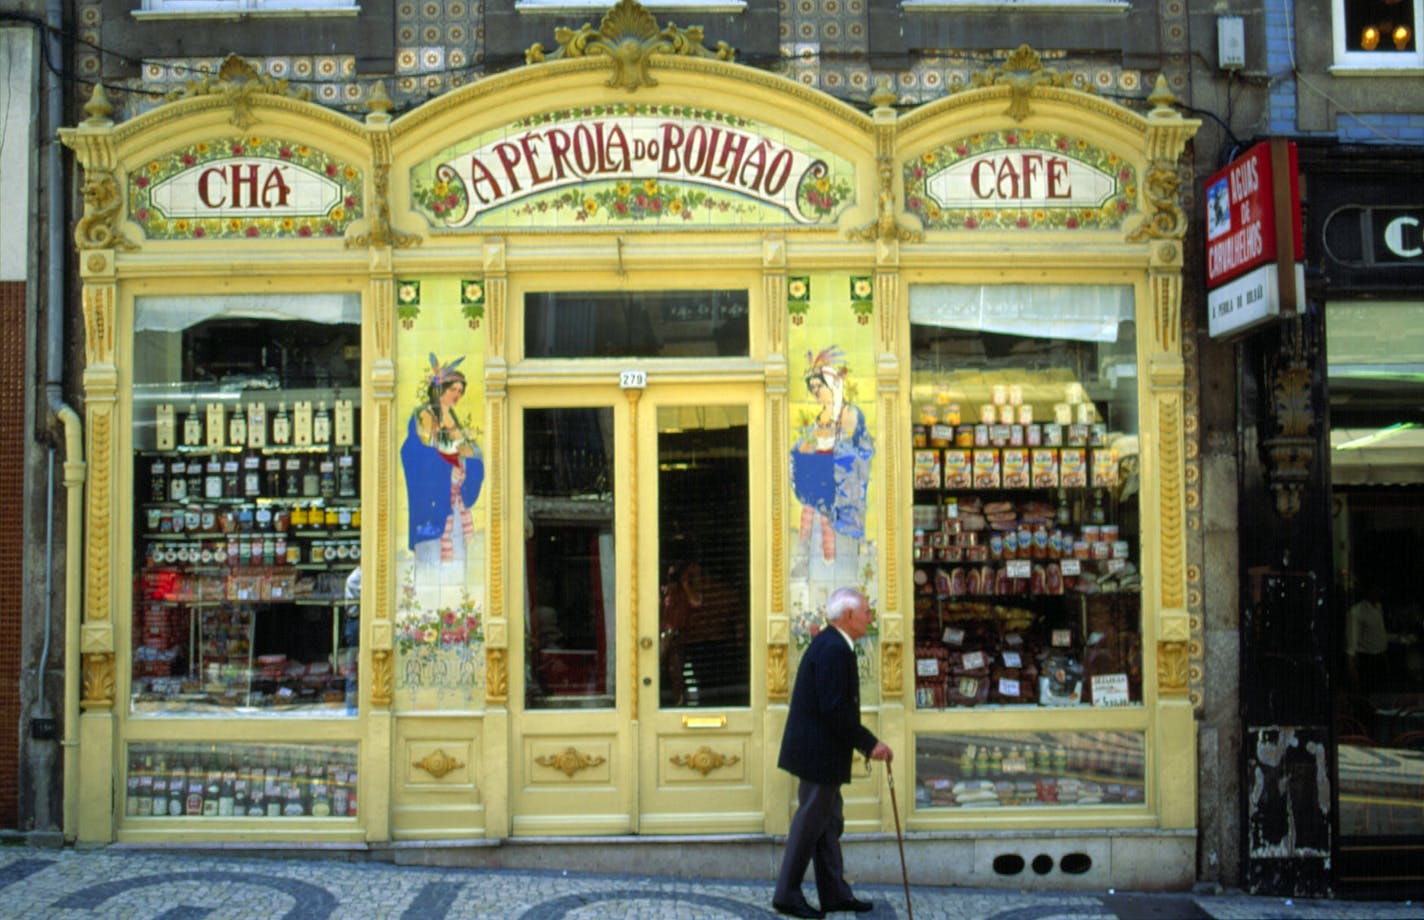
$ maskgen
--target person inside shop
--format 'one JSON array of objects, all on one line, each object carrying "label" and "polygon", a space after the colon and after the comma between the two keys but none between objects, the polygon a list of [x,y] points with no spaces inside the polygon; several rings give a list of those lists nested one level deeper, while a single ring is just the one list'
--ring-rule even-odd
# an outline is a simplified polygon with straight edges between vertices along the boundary
[{"label": "person inside shop", "polygon": [[[893,751],[860,722],[859,679],[855,642],[865,636],[873,618],[866,595],[851,587],[840,587],[833,591],[824,605],[828,628],[818,634],[801,658],[793,688],[777,766],[798,778],[798,806],[789,829],[787,843],[773,898],[773,907],[781,914],[805,918],[822,918],[826,913],[839,911],[868,912],[874,905],[856,898],[845,878],[840,841],[844,827],[843,804],[840,786],[850,781],[853,751],[858,750],[869,760],[892,761]],[[807,864],[813,864],[820,908],[812,908],[801,891]]]},{"label": "person inside shop", "polygon": [[1366,578],[1363,583],[1359,599],[1348,609],[1346,617],[1345,648],[1350,679],[1355,692],[1366,700],[1374,693],[1385,690],[1388,666],[1387,652],[1389,639],[1385,623],[1381,582],[1380,578]]},{"label": "person inside shop", "polygon": [[660,698],[663,706],[678,707],[687,705],[686,662],[686,631],[692,620],[701,613],[705,598],[703,590],[701,565],[695,561],[674,563],[670,566],[661,591],[660,622]]}]

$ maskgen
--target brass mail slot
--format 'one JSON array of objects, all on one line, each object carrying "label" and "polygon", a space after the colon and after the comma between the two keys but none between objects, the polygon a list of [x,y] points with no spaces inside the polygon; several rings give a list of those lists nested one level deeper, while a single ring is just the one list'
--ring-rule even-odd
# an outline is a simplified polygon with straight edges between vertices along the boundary
[{"label": "brass mail slot", "polygon": [[685,729],[713,729],[725,727],[727,720],[726,715],[714,716],[701,715],[697,716],[685,715],[682,718],[682,724]]}]

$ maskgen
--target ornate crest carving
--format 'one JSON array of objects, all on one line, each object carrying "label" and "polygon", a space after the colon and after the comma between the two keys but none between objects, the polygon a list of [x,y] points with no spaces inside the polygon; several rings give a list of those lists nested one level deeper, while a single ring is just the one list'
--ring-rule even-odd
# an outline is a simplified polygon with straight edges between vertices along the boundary
[{"label": "ornate crest carving", "polygon": [[975,88],[984,88],[994,86],[1008,86],[1011,92],[1011,102],[1006,114],[1020,123],[1030,115],[1029,99],[1035,87],[1042,86],[1073,88],[1092,93],[1092,86],[1081,76],[1059,73],[1056,69],[1044,67],[1040,55],[1027,44],[1022,44],[1007,58],[1002,66],[992,66],[982,72],[971,75],[969,86]]},{"label": "ornate crest carving", "polygon": [[696,752],[686,755],[674,755],[669,759],[673,765],[687,767],[697,771],[705,777],[714,770],[727,766],[734,765],[740,761],[740,757],[736,755],[725,755],[713,751],[710,747],[703,745]]},{"label": "ornate crest carving", "polygon": [[605,760],[603,756],[583,754],[571,746],[559,754],[542,756],[535,759],[535,763],[541,766],[550,767],[561,771],[571,778],[578,772],[603,764]]},{"label": "ornate crest carving", "polygon": [[425,771],[438,780],[455,770],[463,768],[466,764],[440,749],[436,749],[420,760],[414,762],[413,766]]},{"label": "ornate crest carving", "polygon": [[173,91],[166,97],[169,101],[204,96],[218,96],[233,107],[233,113],[229,119],[230,123],[246,131],[255,121],[252,111],[253,100],[260,95],[286,96],[306,100],[310,100],[310,90],[291,91],[288,80],[262,75],[252,64],[235,54],[229,54],[222,63],[216,75],[209,75],[202,80],[190,81],[185,87]]},{"label": "ornate crest carving", "polygon": [[643,86],[654,86],[657,82],[649,73],[651,59],[657,55],[682,55],[732,61],[736,52],[724,42],[718,42],[715,52],[702,46],[703,32],[700,25],[682,29],[671,23],[659,31],[655,18],[635,0],[621,0],[607,12],[596,30],[586,23],[577,31],[565,28],[555,30],[555,38],[560,47],[546,56],[542,44],[536,43],[526,51],[526,63],[531,64],[563,58],[606,56],[612,60],[615,72],[606,85],[623,88],[632,92]]}]

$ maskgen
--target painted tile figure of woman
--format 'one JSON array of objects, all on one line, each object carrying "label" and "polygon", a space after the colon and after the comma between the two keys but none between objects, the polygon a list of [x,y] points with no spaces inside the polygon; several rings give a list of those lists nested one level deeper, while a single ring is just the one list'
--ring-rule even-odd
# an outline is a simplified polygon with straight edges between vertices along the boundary
[{"label": "painted tile figure of woman", "polygon": [[820,411],[802,430],[801,436],[791,452],[791,475],[794,494],[802,506],[800,537],[803,544],[813,539],[818,524],[822,558],[828,563],[835,561],[837,533],[859,542],[864,537],[867,492],[874,446],[861,410],[851,401],[847,392],[848,369],[837,346],[832,345],[814,356],[807,352],[809,366],[804,377],[807,389],[820,406]]},{"label": "painted tile figure of woman", "polygon": [[440,566],[464,561],[465,545],[474,536],[471,510],[479,495],[485,474],[482,454],[471,429],[456,415],[456,405],[466,391],[466,376],[457,369],[464,357],[442,365],[434,354],[430,354],[430,372],[422,387],[424,400],[412,414],[400,453],[407,489],[409,517],[409,547],[415,554],[417,571],[437,570]]}]

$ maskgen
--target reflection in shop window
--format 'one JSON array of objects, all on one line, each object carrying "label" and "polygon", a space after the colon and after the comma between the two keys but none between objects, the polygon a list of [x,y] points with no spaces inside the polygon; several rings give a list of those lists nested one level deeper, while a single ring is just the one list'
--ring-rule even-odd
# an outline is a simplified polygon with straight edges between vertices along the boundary
[{"label": "reflection in shop window", "polygon": [[746,706],[749,702],[750,527],[747,412],[744,406],[690,406],[658,408],[658,510],[660,541],[659,699],[662,707]]},{"label": "reflection in shop window", "polygon": [[611,409],[605,408],[531,409],[524,410],[524,456],[526,603],[526,704],[531,708],[575,708],[612,707],[615,695],[616,637],[612,421]]},{"label": "reflection in shop window", "polygon": [[1141,592],[1136,340],[1131,287],[925,285],[911,287],[916,705],[922,709],[991,705],[1123,707],[1142,703]]},{"label": "reflection in shop window", "polygon": [[274,714],[289,711],[356,712],[360,601],[355,597],[361,552],[359,407],[360,305],[356,295],[269,297],[139,298],[136,303],[133,397],[135,586],[131,691],[136,713],[207,712]]}]

